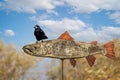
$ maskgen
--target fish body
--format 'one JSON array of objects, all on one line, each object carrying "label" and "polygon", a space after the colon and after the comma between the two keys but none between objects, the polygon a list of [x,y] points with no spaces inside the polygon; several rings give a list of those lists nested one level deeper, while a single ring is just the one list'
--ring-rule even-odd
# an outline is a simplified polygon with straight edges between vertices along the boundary
[{"label": "fish body", "polygon": [[96,54],[101,53],[105,55],[107,54],[107,53],[106,49],[102,46],[100,46],[88,43],[84,43],[79,41],[78,42],[66,40],[61,40],[55,39],[57,40],[50,40],[38,43],[39,44],[33,44],[27,45],[23,47],[23,50],[27,53],[34,56],[45,57],[50,57],[63,59],[70,58],[78,58],[87,57],[87,56]]},{"label": "fish body", "polygon": [[24,52],[25,52],[30,55],[34,56],[43,57],[55,58],[62,59],[62,60],[65,59],[70,59],[70,62],[73,67],[75,67],[76,63],[75,57],[76,58],[86,58],[87,61],[90,66],[92,67],[96,59],[94,56],[96,54],[102,54],[114,60],[115,58],[114,47],[114,43],[115,42],[111,41],[103,45],[97,45],[97,41],[93,41],[89,43],[87,43],[79,41],[74,41],[74,39],[70,36],[68,32],[67,31],[62,34],[55,40],[49,40],[35,44],[36,43],[32,44],[29,44],[24,46],[23,48]]}]

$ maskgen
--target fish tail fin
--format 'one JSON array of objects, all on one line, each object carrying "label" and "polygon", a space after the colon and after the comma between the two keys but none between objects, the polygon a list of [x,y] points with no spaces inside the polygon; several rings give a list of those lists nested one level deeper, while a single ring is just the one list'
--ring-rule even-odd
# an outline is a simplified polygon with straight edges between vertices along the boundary
[{"label": "fish tail fin", "polygon": [[115,42],[111,41],[107,43],[103,46],[105,47],[107,52],[106,56],[111,59],[114,60],[115,58],[114,47],[114,43]]},{"label": "fish tail fin", "polygon": [[93,66],[96,59],[93,55],[90,55],[86,57],[87,61],[91,68]]}]

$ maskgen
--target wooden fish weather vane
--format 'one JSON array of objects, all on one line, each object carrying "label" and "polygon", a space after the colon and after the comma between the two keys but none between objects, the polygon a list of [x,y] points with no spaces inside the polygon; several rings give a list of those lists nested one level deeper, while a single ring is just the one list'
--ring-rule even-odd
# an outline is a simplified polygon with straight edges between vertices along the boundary
[{"label": "wooden fish weather vane", "polygon": [[23,48],[24,52],[25,52],[30,55],[34,56],[43,57],[55,58],[60,59],[70,59],[70,61],[73,66],[73,68],[76,64],[75,58],[86,58],[87,61],[90,66],[92,67],[96,59],[93,55],[97,54],[101,54],[107,56],[109,58],[114,60],[115,59],[114,46],[114,42],[112,41],[109,42],[101,46],[102,45],[97,45],[97,41],[94,41],[90,43],[87,43],[79,41],[74,41],[74,39],[70,36],[68,32],[67,31],[65,32],[61,35],[60,36],[58,39],[53,40],[49,40],[42,42],[40,42],[36,44],[35,43],[33,44],[29,44],[24,46]]},{"label": "wooden fish weather vane", "polygon": [[114,46],[114,42],[112,41],[109,42],[101,46],[102,45],[97,45],[97,41],[94,41],[90,43],[87,43],[79,41],[74,41],[74,39],[70,36],[68,32],[67,31],[65,32],[61,35],[59,35],[61,36],[57,38],[59,39],[52,40],[48,40],[43,42],[25,45],[23,48],[24,52],[26,52],[28,54],[33,56],[44,57],[54,58],[61,59],[62,63],[61,76],[61,80],[65,79],[63,77],[63,60],[66,59],[70,59],[70,63],[71,63],[74,68],[76,64],[75,58],[86,58],[87,61],[90,66],[92,67],[96,59],[93,55],[98,54],[102,54],[108,57],[109,58],[114,60],[115,59]]}]

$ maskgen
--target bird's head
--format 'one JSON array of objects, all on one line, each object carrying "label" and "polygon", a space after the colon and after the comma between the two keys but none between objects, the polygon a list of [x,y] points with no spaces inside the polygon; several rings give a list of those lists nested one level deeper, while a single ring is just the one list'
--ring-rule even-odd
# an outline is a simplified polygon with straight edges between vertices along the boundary
[{"label": "bird's head", "polygon": [[40,26],[39,25],[35,25],[34,28],[36,29],[40,29]]}]

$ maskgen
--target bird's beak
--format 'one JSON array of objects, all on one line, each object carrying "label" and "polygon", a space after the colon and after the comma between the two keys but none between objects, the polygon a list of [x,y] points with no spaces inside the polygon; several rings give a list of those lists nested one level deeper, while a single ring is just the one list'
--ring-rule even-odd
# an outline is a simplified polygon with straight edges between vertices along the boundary
[{"label": "bird's beak", "polygon": [[36,25],[34,28],[37,29]]}]

